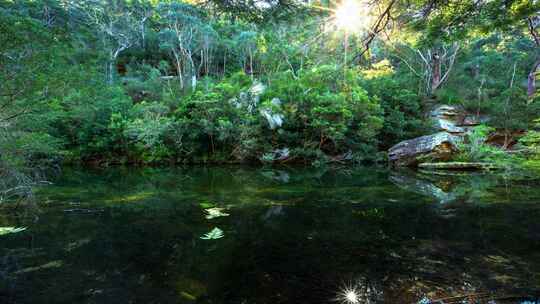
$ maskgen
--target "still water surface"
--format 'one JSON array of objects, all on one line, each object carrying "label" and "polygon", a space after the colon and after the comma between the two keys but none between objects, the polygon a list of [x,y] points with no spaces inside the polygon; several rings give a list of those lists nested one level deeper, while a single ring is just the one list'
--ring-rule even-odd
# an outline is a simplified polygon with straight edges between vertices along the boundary
[{"label": "still water surface", "polygon": [[0,303],[231,303],[240,304],[317,303],[464,303],[536,303],[540,290],[540,181],[513,181],[501,176],[472,175],[453,177],[365,168],[341,168],[328,170],[305,168],[198,167],[200,168],[150,169],[65,170],[52,184],[37,191],[38,208],[0,214],[0,227],[27,227],[25,231],[0,235]]}]

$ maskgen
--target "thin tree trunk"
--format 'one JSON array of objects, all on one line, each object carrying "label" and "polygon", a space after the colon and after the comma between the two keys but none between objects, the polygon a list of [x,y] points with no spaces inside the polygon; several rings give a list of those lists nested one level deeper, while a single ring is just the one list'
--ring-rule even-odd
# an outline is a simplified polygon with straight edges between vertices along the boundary
[{"label": "thin tree trunk", "polygon": [[107,69],[106,73],[107,83],[110,85],[112,85],[114,81],[113,73],[114,65],[114,60],[112,59],[110,59],[107,64]]},{"label": "thin tree trunk", "polygon": [[441,83],[441,66],[440,57],[438,53],[439,52],[434,52],[432,58],[432,75],[431,94],[433,95],[439,87]]},{"label": "thin tree trunk", "polygon": [[250,74],[252,80],[253,78],[253,57],[251,49],[249,51],[250,67]]},{"label": "thin tree trunk", "polygon": [[534,64],[528,76],[528,82],[527,89],[528,97],[529,101],[533,99],[536,93],[536,76],[540,67],[540,59],[534,63]]},{"label": "thin tree trunk", "polygon": [[[508,122],[510,118],[509,115],[510,100],[510,96],[506,99],[505,108],[505,134],[503,147],[506,151],[510,143],[509,138],[509,133]],[[510,84],[510,89],[511,91],[514,85],[516,71],[517,63],[514,63],[512,76]]]},{"label": "thin tree trunk", "polygon": [[175,52],[173,52],[174,57],[175,57],[177,73],[179,80],[180,89],[183,90],[184,86],[183,78],[182,73],[182,68],[180,59],[177,53]]}]

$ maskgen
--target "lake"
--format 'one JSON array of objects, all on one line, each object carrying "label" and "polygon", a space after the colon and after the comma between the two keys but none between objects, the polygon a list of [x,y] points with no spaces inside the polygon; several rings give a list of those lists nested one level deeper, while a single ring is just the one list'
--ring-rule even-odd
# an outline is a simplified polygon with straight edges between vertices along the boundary
[{"label": "lake", "polygon": [[149,168],[137,169],[116,168],[100,170],[67,169],[51,179],[52,185],[38,189],[35,195],[36,207],[1,211],[0,227],[27,228],[0,236],[0,303],[233,303],[237,304],[326,303],[539,303],[540,289],[540,180],[517,180],[501,175],[442,175],[372,168],[256,168],[231,166],[164,169]]}]

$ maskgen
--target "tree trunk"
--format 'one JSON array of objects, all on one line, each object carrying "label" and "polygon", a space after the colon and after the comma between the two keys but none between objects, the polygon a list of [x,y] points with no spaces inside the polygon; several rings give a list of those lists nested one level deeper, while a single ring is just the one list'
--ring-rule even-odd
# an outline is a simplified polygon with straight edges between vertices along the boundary
[{"label": "tree trunk", "polygon": [[533,67],[528,76],[528,90],[527,88],[528,95],[528,99],[531,100],[533,99],[536,93],[536,76],[540,67],[540,60],[538,60],[534,63]]},{"label": "tree trunk", "polygon": [[249,51],[250,68],[250,74],[252,80],[253,78],[253,57],[251,49]]},{"label": "tree trunk", "polygon": [[114,69],[114,60],[112,59],[110,59],[107,64],[107,69],[106,73],[107,83],[110,85],[112,85],[114,81],[114,75],[113,77]]},{"label": "tree trunk", "polygon": [[191,69],[191,82],[192,90],[195,91],[197,83],[197,71],[196,71],[194,62],[192,57],[191,56],[189,57]]},{"label": "tree trunk", "polygon": [[175,56],[177,74],[179,81],[179,85],[181,90],[183,90],[184,86],[183,79],[181,62],[179,56],[176,52],[173,52],[174,58]]},{"label": "tree trunk", "polygon": [[434,51],[432,58],[432,74],[431,95],[433,95],[439,87],[441,83],[441,66],[440,57],[438,53]]}]

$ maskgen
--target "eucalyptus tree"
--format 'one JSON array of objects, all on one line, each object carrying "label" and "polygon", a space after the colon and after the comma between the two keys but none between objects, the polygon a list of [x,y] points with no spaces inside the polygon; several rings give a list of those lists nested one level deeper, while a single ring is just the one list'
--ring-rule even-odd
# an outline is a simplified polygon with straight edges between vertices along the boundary
[{"label": "eucalyptus tree", "polygon": [[256,54],[257,50],[257,43],[258,33],[254,30],[246,30],[238,33],[234,38],[237,44],[237,47],[239,51],[239,55],[238,59],[240,62],[244,71],[246,71],[253,79],[254,69],[254,58]]},{"label": "eucalyptus tree", "polygon": [[454,42],[452,43],[440,43],[425,47],[410,45],[405,43],[401,43],[392,47],[391,55],[398,58],[412,73],[416,77],[422,82],[420,92],[429,97],[435,96],[439,89],[441,89],[448,80],[455,65],[461,47],[461,42]]},{"label": "eucalyptus tree", "polygon": [[160,47],[165,50],[171,55],[174,62],[179,83],[180,89],[185,89],[185,77],[191,77],[191,87],[196,87],[198,72],[195,62],[195,55],[206,28],[201,11],[192,5],[180,2],[165,3],[158,7],[161,18],[160,22],[163,28],[160,32]]},{"label": "eucalyptus tree", "polygon": [[534,41],[536,56],[537,57],[528,75],[528,88],[527,92],[529,101],[535,98],[536,92],[536,81],[537,77],[540,73],[540,35],[539,31],[540,25],[540,11],[539,14],[527,18],[527,20],[530,35],[533,41]]},{"label": "eucalyptus tree", "polygon": [[154,6],[150,2],[142,0],[135,0],[130,4],[136,24],[138,29],[138,34],[140,39],[141,47],[144,49],[146,46],[146,40],[147,24],[151,19],[154,13]]},{"label": "eucalyptus tree", "polygon": [[139,42],[137,34],[137,27],[138,20],[126,1],[122,0],[88,0],[83,3],[83,8],[86,13],[90,23],[96,31],[99,38],[107,54],[106,67],[106,79],[109,84],[114,83],[115,69],[118,58],[122,53]]},{"label": "eucalyptus tree", "polygon": [[211,67],[213,62],[215,49],[220,39],[216,30],[210,25],[206,25],[202,28],[201,35],[201,39],[199,42],[200,57],[199,72],[201,74],[209,76],[211,73]]}]

